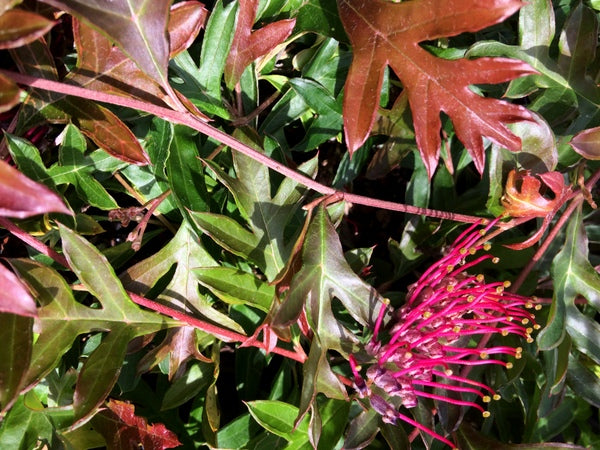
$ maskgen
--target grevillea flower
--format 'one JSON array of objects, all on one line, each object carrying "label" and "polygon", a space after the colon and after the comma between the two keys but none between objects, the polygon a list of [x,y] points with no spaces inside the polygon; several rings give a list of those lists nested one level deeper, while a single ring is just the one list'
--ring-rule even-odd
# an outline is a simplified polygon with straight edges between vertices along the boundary
[{"label": "grevillea flower", "polygon": [[[491,387],[465,377],[469,367],[494,363],[511,369],[513,363],[505,360],[521,358],[522,348],[507,346],[485,346],[493,335],[505,336],[512,334],[532,342],[531,332],[538,328],[531,310],[540,308],[532,299],[507,292],[508,282],[486,282],[483,275],[469,275],[467,270],[487,259],[497,262],[497,258],[487,253],[477,257],[479,250],[489,250],[489,244],[482,243],[482,237],[497,221],[493,221],[478,231],[480,224],[473,225],[460,235],[443,258],[428,269],[410,289],[405,304],[395,312],[390,311],[389,300],[381,309],[373,331],[372,339],[365,346],[370,359],[351,354],[350,363],[354,378],[354,385],[360,397],[368,398],[372,407],[381,415],[384,422],[395,424],[400,419],[454,448],[452,442],[403,413],[403,408],[409,409],[416,406],[420,397],[479,409],[485,418],[491,414],[481,405],[501,398]],[[365,359],[360,366],[356,359]]]}]

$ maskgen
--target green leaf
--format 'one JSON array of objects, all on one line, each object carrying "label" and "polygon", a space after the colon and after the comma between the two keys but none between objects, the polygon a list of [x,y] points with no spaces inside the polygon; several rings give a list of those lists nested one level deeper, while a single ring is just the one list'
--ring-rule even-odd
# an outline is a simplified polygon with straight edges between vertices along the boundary
[{"label": "green leaf", "polygon": [[350,422],[344,443],[344,448],[350,450],[357,449],[361,449],[367,446],[375,437],[379,430],[380,415],[374,409],[368,409],[363,411]]},{"label": "green leaf", "polygon": [[33,341],[33,318],[14,314],[0,313],[0,342],[2,342],[2,346],[0,346],[0,409],[5,412],[17,397],[23,385],[24,379],[30,363]]},{"label": "green leaf", "polygon": [[46,168],[43,163],[39,150],[31,143],[26,139],[6,133],[4,134],[11,156],[18,166],[19,170],[24,174],[35,181],[41,182],[53,190],[55,186],[49,177]]},{"label": "green leaf", "polygon": [[42,306],[38,311],[40,323],[40,334],[34,345],[30,368],[27,374],[25,385],[33,385],[57,365],[62,355],[67,352],[78,335],[98,331],[109,332],[100,345],[88,358],[83,366],[77,382],[74,407],[76,420],[83,420],[100,405],[115,383],[123,361],[127,344],[132,338],[180,324],[178,322],[160,315],[142,310],[131,301],[104,256],[82,237],[62,226],[60,230],[65,254],[73,271],[91,294],[99,300],[101,308],[92,308],[76,303],[69,287],[56,271],[31,260],[23,259],[10,260],[11,264],[36,294]]},{"label": "green leaf", "polygon": [[226,6],[222,0],[218,0],[212,10],[205,30],[201,53],[198,77],[199,82],[209,96],[216,99],[221,99],[221,81],[224,71],[225,65],[234,36],[236,15],[238,5],[237,2],[229,2]]},{"label": "green leaf", "polygon": [[226,267],[208,267],[192,269],[194,273],[202,285],[206,287],[214,294],[226,303],[235,304],[244,304],[257,307],[266,312],[269,310],[275,294],[275,288],[259,279],[252,274],[237,269]]},{"label": "green leaf", "polygon": [[600,277],[589,262],[588,240],[582,222],[582,212],[580,206],[570,219],[565,244],[554,260],[552,270],[555,286],[553,301],[547,326],[541,331],[537,341],[542,349],[549,349],[559,345],[567,331],[571,337],[575,347],[600,364],[600,325],[579,311],[574,302],[578,295],[584,296],[596,310],[600,312]]},{"label": "green leaf", "polygon": [[19,450],[30,450],[36,447],[40,439],[44,439],[50,442],[52,441],[53,425],[47,416],[43,412],[29,408],[25,403],[24,398],[21,396],[0,424],[0,448]]},{"label": "green leaf", "polygon": [[307,0],[298,11],[296,26],[296,31],[310,31],[318,33],[325,36],[329,36],[333,37],[339,41],[347,42],[348,40],[338,14],[337,6],[334,2],[330,2],[319,0]]},{"label": "green leaf", "polygon": [[199,362],[195,362],[189,366],[184,375],[174,380],[167,389],[162,400],[161,410],[167,410],[175,408],[179,406],[200,394],[214,379],[214,364],[210,364]]},{"label": "green leaf", "polygon": [[[573,109],[577,107],[577,97],[584,104],[600,105],[600,90],[586,73],[586,69],[594,57],[598,25],[596,15],[588,8],[579,3],[573,10],[563,29],[560,40],[560,55],[558,61],[551,59],[549,49],[554,33],[554,16],[551,2],[544,0],[534,0],[523,5],[520,14],[520,46],[512,46],[495,42],[480,41],[469,49],[467,57],[496,56],[503,56],[520,59],[526,62],[541,74],[514,81],[509,87],[508,94],[514,97],[524,96],[539,88],[545,89],[542,94],[538,95],[530,108],[541,113],[546,108],[545,116],[563,117],[567,108]],[[562,103],[560,108],[553,110],[547,110],[558,102]]]},{"label": "green leaf", "polygon": [[197,142],[197,133],[189,128],[181,126],[175,126],[166,165],[167,169],[168,179],[174,196],[182,214],[185,216],[187,210],[200,211],[205,211],[209,209],[208,204],[208,195],[204,179],[204,169],[198,157]]},{"label": "green leaf", "polygon": [[600,407],[600,378],[598,372],[598,366],[588,367],[589,365],[584,365],[581,358],[577,359],[574,355],[570,355],[569,360],[569,369],[567,375],[567,380],[569,385],[575,393],[586,401],[598,408]]},{"label": "green leaf", "polygon": [[[79,130],[74,125],[67,125],[63,136],[63,140],[60,150],[59,157],[61,178],[74,185],[83,201],[101,209],[108,210],[118,208],[118,205],[98,180],[93,177],[90,168],[91,164],[88,159],[84,154],[87,146],[85,138]],[[51,174],[57,174],[58,169],[54,169]]]},{"label": "green leaf", "polygon": [[308,431],[308,420],[303,420],[296,428],[294,424],[298,413],[298,408],[289,404],[280,401],[270,400],[257,400],[248,402],[246,404],[252,417],[262,426],[269,431],[290,441],[299,435],[306,436],[306,442],[308,442],[307,429]]},{"label": "green leaf", "polygon": [[172,276],[168,283],[162,290],[157,300],[172,306],[194,314],[198,313],[214,322],[239,332],[243,332],[243,328],[233,320],[213,307],[209,299],[205,295],[201,295],[198,289],[198,282],[192,270],[199,267],[208,267],[217,266],[216,262],[203,247],[186,222],[184,222],[173,239],[155,254],[131,267],[121,275],[121,280],[128,289],[145,296],[155,284],[175,266]]},{"label": "green leaf", "polygon": [[[239,209],[250,225],[251,232],[227,217],[208,213],[192,213],[193,219],[198,226],[218,243],[233,252],[250,259],[257,264],[269,280],[273,280],[282,269],[289,256],[294,239],[285,239],[286,228],[298,209],[300,201],[307,189],[289,178],[283,180],[274,194],[271,193],[271,181],[268,168],[255,160],[236,152],[232,154],[236,177],[229,176],[215,164],[207,163],[216,174],[218,178],[232,193]],[[312,177],[317,171],[317,158],[313,158],[298,167],[298,170]],[[237,133],[233,135],[247,144],[253,145],[250,137]]]},{"label": "green leaf", "polygon": [[256,427],[255,423],[249,413],[240,416],[220,429],[217,434],[217,441],[220,448],[248,448],[247,445],[251,438],[255,433],[254,427]]},{"label": "green leaf", "polygon": [[356,321],[363,325],[373,323],[382,304],[382,298],[377,291],[359,278],[352,270],[344,258],[339,238],[325,210],[320,206],[313,218],[307,232],[302,252],[303,266],[293,278],[288,295],[282,304],[274,320],[274,324],[285,326],[295,320],[304,307],[309,325],[316,334],[325,350],[331,348],[348,355],[354,335],[343,327],[333,314],[332,303],[334,298],[339,300]]}]

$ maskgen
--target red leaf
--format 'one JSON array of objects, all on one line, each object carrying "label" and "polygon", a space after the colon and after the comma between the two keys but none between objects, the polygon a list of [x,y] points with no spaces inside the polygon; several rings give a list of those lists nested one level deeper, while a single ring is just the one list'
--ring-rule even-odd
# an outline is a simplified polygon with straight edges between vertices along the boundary
[{"label": "red leaf", "polygon": [[236,30],[229,54],[226,62],[225,71],[225,80],[227,85],[232,88],[236,85],[246,67],[254,60],[270,52],[290,35],[295,25],[295,19],[281,20],[267,25],[253,32],[252,29],[258,5],[258,0],[240,0],[239,9],[237,19]]},{"label": "red leaf", "polygon": [[0,297],[0,312],[6,313],[10,313],[23,316],[36,317],[37,313],[35,302],[28,291],[13,273],[0,263],[0,291],[2,295]]},{"label": "red leaf", "polygon": [[52,28],[56,22],[52,21],[32,12],[15,9],[9,10],[0,15],[0,30],[3,30],[0,34],[0,49],[6,49],[19,47],[32,42],[42,36]]},{"label": "red leaf", "polygon": [[148,425],[146,419],[135,415],[135,409],[133,405],[123,401],[111,400],[107,403],[109,409],[101,412],[93,420],[93,426],[105,438],[108,450],[127,450],[141,448],[156,450],[174,448],[181,445],[176,435],[161,424]]},{"label": "red leaf", "polygon": [[52,212],[58,212],[72,215],[71,211],[66,207],[61,199],[53,192],[45,186],[35,182],[27,177],[4,161],[0,161],[0,216],[5,216],[19,218],[26,218],[34,215]]},{"label": "red leaf", "polygon": [[[189,100],[182,96],[175,99],[168,93],[152,78],[140,69],[135,62],[124,54],[119,47],[113,46],[109,39],[99,32],[79,21],[74,18],[73,23],[73,31],[75,43],[78,50],[78,59],[76,69],[66,77],[65,81],[90,89],[117,95],[135,98],[163,106],[167,105],[177,110],[179,102],[183,103],[187,110],[199,117],[206,118]],[[180,3],[173,7],[168,29],[171,42],[171,55],[185,50],[197,36],[204,23],[206,12],[201,3],[189,1]]]},{"label": "red leaf", "polygon": [[[513,169],[508,176],[506,184],[505,193],[502,199],[502,203],[505,209],[505,213],[513,217],[546,217],[553,214],[563,203],[564,197],[569,190],[565,185],[563,175],[558,172],[549,172],[534,176],[530,175],[528,171],[523,171],[517,172]],[[550,199],[543,195],[546,187],[552,191],[554,198]],[[545,186],[542,186],[542,181]]]},{"label": "red leaf", "polygon": [[575,151],[586,159],[593,160],[600,160],[600,127],[585,130],[574,136],[570,144]]},{"label": "red leaf", "polygon": [[482,137],[486,136],[509,150],[520,150],[520,140],[503,123],[532,119],[532,115],[526,108],[495,99],[481,97],[470,90],[468,85],[498,83],[536,72],[524,62],[502,58],[490,58],[446,60],[435,57],[420,46],[419,42],[476,31],[506,19],[523,5],[520,0],[416,0],[397,4],[382,0],[338,0],[340,16],[353,46],[353,61],[346,81],[344,95],[344,119],[346,142],[351,153],[360,147],[368,136],[375,119],[385,67],[389,65],[399,77],[409,98],[418,148],[431,178],[438,163],[440,147],[440,112],[444,112],[452,119],[456,133],[471,155],[478,170],[483,171],[485,159]]},{"label": "red leaf", "polygon": [[208,12],[204,7],[202,3],[195,1],[183,1],[172,6],[168,24],[168,29],[170,45],[170,58],[172,58],[189,47],[197,37],[206,20]]}]

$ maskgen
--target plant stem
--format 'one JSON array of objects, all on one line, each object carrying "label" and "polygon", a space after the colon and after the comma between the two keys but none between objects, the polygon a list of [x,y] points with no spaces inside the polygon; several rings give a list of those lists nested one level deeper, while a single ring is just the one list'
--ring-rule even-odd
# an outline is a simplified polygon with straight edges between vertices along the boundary
[{"label": "plant stem", "polygon": [[[148,308],[158,313],[174,318],[217,337],[228,342],[244,342],[248,341],[249,337],[217,326],[193,317],[169,307],[145,298],[129,291],[127,293],[134,303]],[[51,258],[56,262],[69,269],[68,263],[65,257],[35,238],[6,218],[0,217],[0,225],[20,240],[29,245],[41,253]],[[307,357],[304,353],[285,349],[278,347],[274,347],[270,351],[299,362],[304,363]],[[247,344],[258,348],[265,349],[267,344],[255,340]]]},{"label": "plant stem", "polygon": [[468,223],[476,223],[481,219],[475,216],[458,214],[452,212],[436,210],[382,200],[374,199],[360,195],[344,193],[333,188],[322,184],[270,158],[264,154],[246,145],[190,113],[176,111],[131,98],[101,92],[59,82],[39,78],[0,69],[0,73],[20,84],[31,87],[64,94],[140,110],[162,118],[170,122],[185,125],[217,140],[229,147],[249,157],[279,173],[323,195],[341,194],[346,201],[357,204],[400,212]]}]

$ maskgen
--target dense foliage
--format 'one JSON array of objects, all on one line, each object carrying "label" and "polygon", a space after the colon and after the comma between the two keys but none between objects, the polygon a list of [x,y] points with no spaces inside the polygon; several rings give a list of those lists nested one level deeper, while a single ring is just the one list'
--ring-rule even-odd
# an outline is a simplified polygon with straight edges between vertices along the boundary
[{"label": "dense foliage", "polygon": [[0,0],[0,222],[2,263],[0,271],[0,449],[316,448],[475,449],[594,448],[600,446],[600,223],[596,207],[600,174],[600,55],[596,55],[600,4],[597,0],[217,0],[213,2],[157,0]]}]

